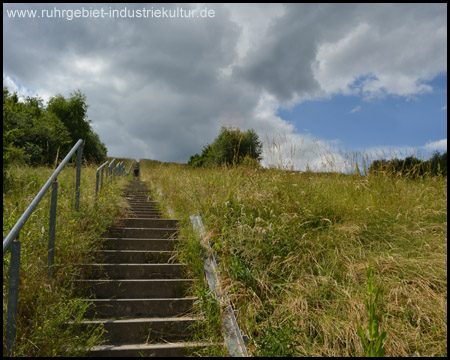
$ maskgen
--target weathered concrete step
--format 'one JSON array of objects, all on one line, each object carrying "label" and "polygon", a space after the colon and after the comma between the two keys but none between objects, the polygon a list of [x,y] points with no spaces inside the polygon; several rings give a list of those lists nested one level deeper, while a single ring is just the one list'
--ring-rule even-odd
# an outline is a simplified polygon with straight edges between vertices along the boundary
[{"label": "weathered concrete step", "polygon": [[161,211],[153,209],[130,209],[130,212],[136,216],[134,217],[139,217],[136,215],[156,215],[161,216],[163,215]]},{"label": "weathered concrete step", "polygon": [[127,200],[137,200],[142,201],[140,200],[147,201],[152,201],[151,198],[150,194],[146,193],[142,193],[138,195],[139,194],[134,194],[128,193],[130,194],[125,194],[124,197]]},{"label": "weathered concrete step", "polygon": [[84,315],[87,318],[113,318],[150,317],[163,317],[180,316],[188,313],[192,311],[193,305],[197,297],[182,297],[178,298],[156,298],[134,299],[87,299],[83,300],[92,303]]},{"label": "weathered concrete step", "polygon": [[134,205],[139,205],[137,206],[143,205],[152,206],[156,206],[160,205],[156,202],[155,201],[151,201],[146,198],[144,201],[144,199],[140,200],[132,200],[128,199],[127,201],[129,205],[133,206]]},{"label": "weathered concrete step", "polygon": [[130,210],[130,211],[137,212],[159,212],[161,211],[156,208],[135,208],[131,207]]},{"label": "weathered concrete step", "polygon": [[172,238],[177,235],[179,228],[145,228],[123,227],[115,227],[108,232],[110,237],[134,238],[157,239]]},{"label": "weathered concrete step", "polygon": [[90,356],[109,357],[138,357],[142,356],[155,357],[180,357],[185,356],[189,353],[189,349],[201,348],[212,344],[205,342],[173,342],[175,343],[151,344],[138,344],[116,345],[104,345],[91,348],[89,354]]},{"label": "weathered concrete step", "polygon": [[156,219],[163,218],[163,214],[161,213],[143,213],[145,212],[135,213],[131,212],[128,216],[130,218],[136,217],[137,218],[147,218]]},{"label": "weathered concrete step", "polygon": [[80,264],[76,266],[81,269],[84,276],[84,278],[95,279],[179,279],[183,278],[183,271],[184,265],[180,264],[126,264]]},{"label": "weathered concrete step", "polygon": [[158,203],[154,201],[152,201],[148,199],[127,199],[127,203],[131,206],[154,206],[154,207],[158,206]]},{"label": "weathered concrete step", "polygon": [[152,343],[170,341],[180,341],[187,340],[191,334],[190,331],[193,326],[199,323],[202,319],[198,317],[191,317],[185,316],[183,317],[142,318],[103,320],[87,320],[82,322],[82,327],[86,327],[92,325],[98,325],[102,324],[107,332],[103,337],[107,344],[116,343],[126,344],[127,343]]},{"label": "weathered concrete step", "polygon": [[124,298],[147,298],[180,297],[184,296],[188,287],[192,284],[193,279],[122,279],[100,280],[90,280],[84,279],[82,280],[73,280],[74,285],[77,290],[96,297],[97,298],[126,299]]},{"label": "weathered concrete step", "polygon": [[125,198],[130,197],[138,198],[143,197],[149,197],[150,195],[149,191],[143,190],[139,191],[130,191],[123,194],[123,195]]},{"label": "weathered concrete step", "polygon": [[146,215],[157,215],[161,217],[161,219],[163,214],[160,210],[156,209],[141,209],[143,208],[136,209],[130,208],[129,210],[132,214],[137,215],[141,214]]},{"label": "weathered concrete step", "polygon": [[157,212],[161,211],[156,207],[144,206],[131,206],[129,209],[132,211],[153,212]]},{"label": "weathered concrete step", "polygon": [[[121,250],[129,250],[129,255],[144,259],[148,256],[152,257],[152,254],[132,255],[131,251],[139,252],[146,251],[172,251],[177,242],[184,240],[174,239],[161,239],[127,238],[107,238],[103,240],[103,250],[99,250],[98,253],[107,257],[103,262],[108,262],[108,258],[111,256],[116,257],[114,254]],[[128,255],[118,255],[119,257],[124,256],[125,257]],[[144,261],[141,263],[145,263],[148,261]],[[113,262],[117,264],[117,261]]]},{"label": "weathered concrete step", "polygon": [[160,213],[155,214],[141,213],[130,213],[128,216],[128,217],[133,218],[133,217],[138,218],[146,218],[155,219],[162,218],[163,215]]},{"label": "weathered concrete step", "polygon": [[117,226],[122,227],[130,227],[153,228],[177,228],[179,223],[178,220],[168,219],[159,219],[137,218],[117,218],[114,222]]}]

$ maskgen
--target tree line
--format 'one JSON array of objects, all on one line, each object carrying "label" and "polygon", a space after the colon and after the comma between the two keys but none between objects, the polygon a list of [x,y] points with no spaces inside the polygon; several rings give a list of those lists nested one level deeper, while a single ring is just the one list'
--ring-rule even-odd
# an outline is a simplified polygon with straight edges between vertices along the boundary
[{"label": "tree line", "polygon": [[427,175],[440,175],[447,176],[447,152],[441,154],[440,152],[436,151],[429,160],[423,161],[413,156],[407,157],[404,159],[399,159],[385,160],[387,159],[376,160],[372,163],[369,169],[369,173],[375,174],[386,173],[397,175],[396,174],[413,177],[417,177]]},{"label": "tree line", "polygon": [[32,166],[45,165],[52,165],[65,156],[80,138],[84,140],[83,154],[86,161],[98,163],[105,160],[107,153],[107,148],[100,140],[99,136],[92,130],[91,121],[87,119],[87,109],[86,96],[79,90],[71,93],[69,99],[59,94],[51,97],[46,107],[38,96],[28,97],[20,101],[16,92],[11,94],[4,85],[3,90],[3,174],[10,164],[27,164]]}]

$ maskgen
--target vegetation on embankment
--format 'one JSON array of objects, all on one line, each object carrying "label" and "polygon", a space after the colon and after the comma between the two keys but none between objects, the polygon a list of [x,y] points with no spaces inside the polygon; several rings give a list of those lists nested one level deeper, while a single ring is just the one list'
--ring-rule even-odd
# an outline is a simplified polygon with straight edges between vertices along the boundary
[{"label": "vegetation on embankment", "polygon": [[86,95],[79,90],[72,93],[67,99],[60,94],[51,97],[45,106],[42,99],[37,96],[20,99],[17,92],[11,93],[3,86],[3,191],[7,191],[11,180],[7,170],[9,166],[25,164],[35,166],[51,166],[61,160],[66,155],[79,139],[84,139],[83,152],[83,158],[90,162],[101,163],[106,159],[107,148],[93,130],[91,125],[92,121],[87,119],[87,111],[88,107]]},{"label": "vegetation on embankment", "polygon": [[[77,277],[78,270],[74,264],[88,263],[92,254],[88,253],[100,246],[100,238],[108,227],[113,218],[118,216],[122,202],[121,189],[124,185],[125,178],[116,179],[111,186],[104,178],[103,189],[99,196],[96,208],[94,200],[97,166],[83,166],[81,170],[80,203],[79,212],[74,211],[75,187],[75,166],[68,164],[58,176],[58,193],[55,248],[55,280],[50,282],[47,278],[47,267],[49,215],[51,187],[28,220],[20,233],[21,255],[17,326],[17,334],[13,356],[82,356],[87,348],[96,342],[102,332],[102,328],[92,328],[87,331],[80,331],[79,323],[88,305],[74,296],[71,289],[71,280]],[[43,167],[16,166],[12,165],[7,170],[11,182],[7,191],[3,193],[3,237],[5,237],[55,169]],[[6,311],[8,296],[10,253],[9,249],[3,258],[3,357],[5,355]],[[68,325],[67,321],[73,321],[74,325]],[[130,162],[126,162],[127,170]]]},{"label": "vegetation on embankment", "polygon": [[[208,169],[140,160],[141,179],[151,186],[155,198],[182,221],[184,237],[192,239],[189,217],[200,211],[209,237],[219,258],[223,278],[234,307],[238,312],[237,319],[242,332],[249,335],[248,351],[251,356],[357,356],[365,354],[357,328],[357,324],[366,324],[369,317],[365,302],[367,294],[367,267],[373,268],[373,285],[380,290],[376,308],[380,332],[386,331],[385,356],[447,356],[447,178],[442,176],[411,178],[388,174],[368,175],[319,174],[238,167]],[[196,292],[203,295],[199,300],[203,313],[216,312],[209,318],[217,320],[212,329],[220,329],[217,311],[206,291],[198,255],[202,251],[200,246],[191,241],[180,258],[185,262],[192,263],[193,276],[197,276]]]}]

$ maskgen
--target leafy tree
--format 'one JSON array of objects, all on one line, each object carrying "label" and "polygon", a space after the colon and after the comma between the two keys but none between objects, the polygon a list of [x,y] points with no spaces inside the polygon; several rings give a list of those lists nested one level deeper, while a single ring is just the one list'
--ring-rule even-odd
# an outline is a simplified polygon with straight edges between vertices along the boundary
[{"label": "leafy tree", "polygon": [[103,161],[106,157],[107,151],[106,147],[100,140],[98,135],[92,131],[91,121],[87,119],[87,112],[88,106],[86,102],[86,96],[78,90],[74,93],[72,93],[69,99],[64,98],[60,93],[50,99],[47,108],[49,112],[55,115],[62,121],[69,131],[72,142],[72,146],[80,139],[84,139],[85,141],[83,152],[84,156],[90,161],[99,162]]},{"label": "leafy tree", "polygon": [[212,144],[208,144],[204,147],[201,155],[196,154],[191,157],[188,163],[189,164],[194,167],[199,166],[215,166],[223,164],[229,165],[236,164],[242,164],[246,158],[254,159],[258,161],[261,159],[262,148],[262,144],[259,140],[258,136],[253,129],[243,132],[239,129],[230,127],[222,127],[220,133]]},{"label": "leafy tree", "polygon": [[61,95],[57,95],[51,98],[46,109],[43,104],[43,100],[38,97],[28,97],[20,102],[16,93],[10,93],[7,88],[3,86],[3,166],[4,188],[8,180],[7,167],[13,163],[17,164],[26,163],[31,165],[54,164],[58,153],[62,158],[81,137],[85,142],[83,153],[90,161],[101,162],[106,158],[107,150],[104,144],[100,141],[99,137],[91,128],[90,121],[86,119],[87,111],[86,96],[79,91],[75,92],[68,100]]}]

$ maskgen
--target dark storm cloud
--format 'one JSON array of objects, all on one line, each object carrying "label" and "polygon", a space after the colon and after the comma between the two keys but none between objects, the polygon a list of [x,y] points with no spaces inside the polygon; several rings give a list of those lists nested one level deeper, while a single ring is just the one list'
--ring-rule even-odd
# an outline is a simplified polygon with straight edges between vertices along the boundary
[{"label": "dark storm cloud", "polygon": [[[393,94],[405,95],[430,91],[418,81],[446,69],[446,17],[440,4],[288,4],[284,5],[244,4],[54,4],[5,4],[3,16],[3,82],[45,97],[60,93],[67,97],[72,90],[80,89],[86,94],[93,127],[108,147],[110,155],[124,157],[145,157],[168,161],[186,161],[217,135],[221,125],[233,124],[243,129],[254,128],[263,139],[266,134],[287,133],[293,141],[301,140],[292,126],[275,115],[280,105],[303,99],[348,92],[355,78],[368,73],[377,74],[376,80],[361,85],[362,93],[376,93],[382,88]],[[82,6],[88,9],[107,9],[177,8],[191,9],[207,7],[215,10],[215,17],[206,19],[168,18],[64,19],[11,19],[5,14],[7,9],[78,9]]]}]

